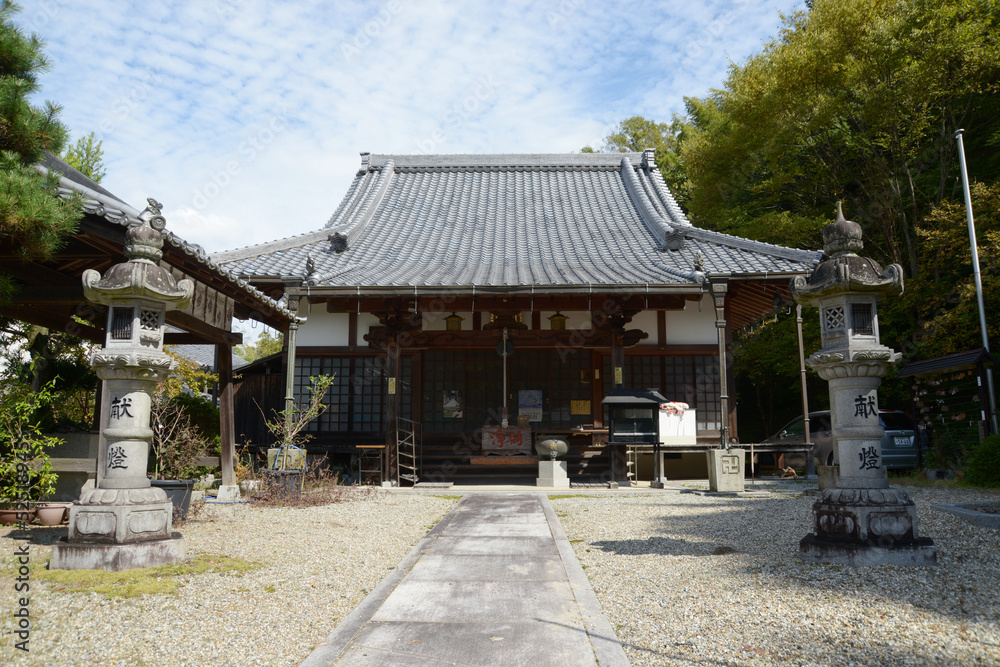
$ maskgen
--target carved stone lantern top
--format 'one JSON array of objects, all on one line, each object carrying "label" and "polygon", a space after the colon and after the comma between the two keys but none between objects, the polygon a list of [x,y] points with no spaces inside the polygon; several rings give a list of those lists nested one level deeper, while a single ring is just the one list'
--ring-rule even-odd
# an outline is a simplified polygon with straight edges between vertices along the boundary
[{"label": "carved stone lantern top", "polygon": [[822,348],[809,357],[809,364],[825,379],[857,374],[883,377],[889,366],[898,359],[899,355],[881,344],[876,304],[886,297],[898,295],[903,291],[903,271],[897,263],[883,269],[876,261],[856,254],[863,248],[862,229],[858,223],[846,220],[839,202],[837,218],[823,230],[825,258],[808,277],[798,276],[792,282],[792,295],[799,304],[820,309]]},{"label": "carved stone lantern top", "polygon": [[837,219],[823,230],[825,259],[808,278],[800,276],[794,279],[792,289],[796,301],[806,306],[818,307],[822,301],[832,296],[849,292],[873,295],[877,301],[887,296],[895,296],[903,292],[903,272],[899,264],[892,264],[884,269],[872,259],[860,256],[855,252],[863,249],[862,228],[858,223],[846,220],[843,214],[839,201]]},{"label": "carved stone lantern top", "polygon": [[102,278],[99,272],[92,270],[85,271],[82,277],[85,296],[90,301],[104,305],[128,299],[150,299],[163,304],[166,310],[183,309],[190,303],[194,288],[193,282],[189,280],[176,281],[170,272],[155,263],[162,257],[163,236],[161,232],[166,222],[160,212],[161,204],[150,198],[148,207],[139,215],[140,223],[130,226],[126,232],[127,243],[123,251],[129,261],[112,266]]}]

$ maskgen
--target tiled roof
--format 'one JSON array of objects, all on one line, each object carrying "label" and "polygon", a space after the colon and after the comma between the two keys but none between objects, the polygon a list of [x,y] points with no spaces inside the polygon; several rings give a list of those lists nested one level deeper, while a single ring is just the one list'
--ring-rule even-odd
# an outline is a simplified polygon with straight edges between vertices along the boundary
[{"label": "tiled roof", "polygon": [[[42,173],[55,172],[60,175],[57,193],[67,199],[79,195],[83,211],[124,227],[140,224],[138,211],[54,155],[47,152],[38,168]],[[164,232],[164,243],[172,246],[193,259],[208,273],[213,273],[224,280],[237,293],[241,292],[289,322],[296,316],[280,304],[233,274],[226,268],[211,260],[201,246],[187,242],[171,232]]]},{"label": "tiled roof", "polygon": [[705,273],[756,274],[785,274],[811,271],[822,254],[745,240],[692,226],[667,189],[650,152],[622,154],[440,155],[362,155],[362,164],[345,197],[323,229],[290,238],[213,255],[213,259],[239,276],[302,275],[308,287],[423,289],[496,286],[558,289],[594,285],[609,287],[630,285],[693,286],[703,282]]},{"label": "tiled roof", "polygon": [[[216,370],[215,361],[216,349],[214,345],[176,345],[172,346],[173,351],[177,354],[193,362],[203,369]],[[232,352],[232,369],[235,371],[245,367],[249,362]]]}]

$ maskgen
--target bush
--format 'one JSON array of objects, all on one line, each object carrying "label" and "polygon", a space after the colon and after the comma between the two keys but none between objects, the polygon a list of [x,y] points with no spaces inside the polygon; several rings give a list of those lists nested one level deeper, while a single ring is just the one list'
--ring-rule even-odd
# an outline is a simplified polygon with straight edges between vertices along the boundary
[{"label": "bush", "polygon": [[1000,435],[990,435],[981,441],[978,446],[974,448],[967,460],[965,479],[970,484],[983,487],[1000,487]]},{"label": "bush", "polygon": [[0,385],[0,506],[13,507],[20,502],[44,500],[54,492],[58,474],[53,471],[48,450],[60,442],[58,438],[42,436],[35,416],[39,406],[52,402],[52,383],[47,384],[37,392],[32,392],[29,384],[14,382],[5,382]]}]

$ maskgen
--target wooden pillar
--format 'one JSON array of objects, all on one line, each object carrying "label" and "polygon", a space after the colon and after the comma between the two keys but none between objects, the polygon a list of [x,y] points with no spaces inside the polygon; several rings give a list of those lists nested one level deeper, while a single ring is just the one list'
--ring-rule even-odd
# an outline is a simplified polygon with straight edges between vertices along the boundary
[{"label": "wooden pillar", "polygon": [[[286,438],[292,427],[295,408],[294,389],[296,361],[296,337],[299,321],[294,319],[289,325],[287,340],[285,378],[284,422]],[[284,444],[284,437],[278,445]]]},{"label": "wooden pillar", "polygon": [[603,389],[603,379],[601,375],[603,366],[601,353],[595,349],[591,354],[591,412],[592,422],[595,428],[603,428],[603,407],[601,402],[604,394]]},{"label": "wooden pillar", "polygon": [[386,420],[386,432],[385,481],[392,481],[396,479],[398,468],[397,436],[399,405],[399,385],[398,381],[399,351],[396,332],[389,330],[386,341],[386,408],[385,412]]},{"label": "wooden pillar", "polygon": [[227,486],[236,485],[236,480],[234,470],[235,448],[234,399],[232,356],[232,349],[230,345],[225,343],[216,343],[216,358],[218,378],[220,421],[220,437],[222,485]]},{"label": "wooden pillar", "polygon": [[716,312],[716,322],[719,352],[720,404],[720,442],[723,448],[729,448],[729,427],[730,417],[728,387],[727,343],[725,310],[726,304],[726,296],[728,289],[727,278],[713,278],[710,285]]},{"label": "wooden pillar", "polygon": [[612,336],[612,381],[615,388],[623,386],[624,368],[624,346],[623,339],[624,331],[622,327],[615,327]]}]

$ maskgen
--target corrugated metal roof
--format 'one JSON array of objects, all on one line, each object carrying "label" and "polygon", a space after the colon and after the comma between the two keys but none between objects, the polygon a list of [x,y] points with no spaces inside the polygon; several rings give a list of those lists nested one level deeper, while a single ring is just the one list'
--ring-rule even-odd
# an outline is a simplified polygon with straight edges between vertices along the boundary
[{"label": "corrugated metal roof", "polygon": [[984,347],[969,351],[961,352],[907,364],[902,367],[897,377],[914,376],[955,370],[973,367],[980,363],[991,365],[996,364],[993,358]]},{"label": "corrugated metal roof", "polygon": [[822,254],[750,241],[693,227],[669,192],[654,164],[652,152],[623,154],[441,155],[363,155],[362,166],[344,199],[323,229],[296,237],[213,255],[213,259],[240,276],[304,275],[310,287],[417,288],[532,286],[555,289],[591,285],[698,286],[706,273],[785,274],[811,271]]}]

